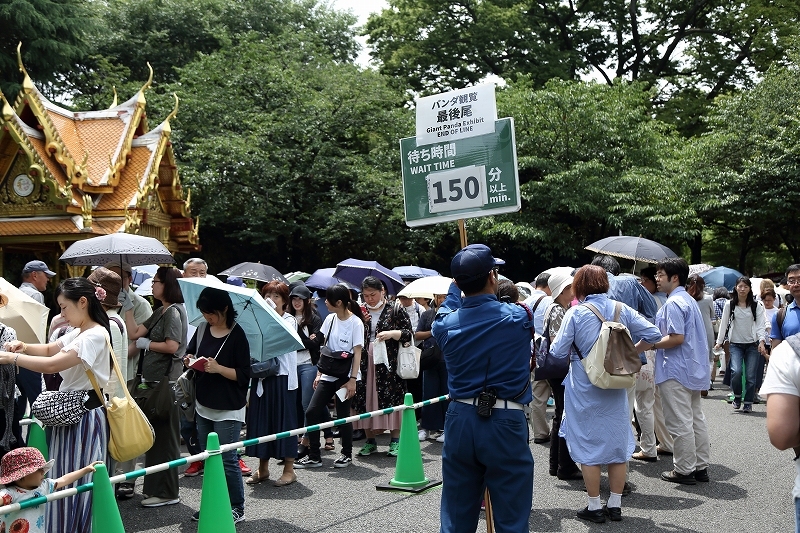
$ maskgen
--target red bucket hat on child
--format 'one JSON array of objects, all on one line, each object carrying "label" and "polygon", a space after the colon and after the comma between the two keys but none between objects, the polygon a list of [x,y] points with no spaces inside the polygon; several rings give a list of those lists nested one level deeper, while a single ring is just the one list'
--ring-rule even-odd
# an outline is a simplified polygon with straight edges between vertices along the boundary
[{"label": "red bucket hat on child", "polygon": [[38,449],[31,447],[21,447],[10,451],[3,457],[0,463],[0,484],[5,485],[19,480],[26,476],[35,472],[40,469],[44,469],[45,474],[52,468],[55,460],[45,461],[43,455]]}]

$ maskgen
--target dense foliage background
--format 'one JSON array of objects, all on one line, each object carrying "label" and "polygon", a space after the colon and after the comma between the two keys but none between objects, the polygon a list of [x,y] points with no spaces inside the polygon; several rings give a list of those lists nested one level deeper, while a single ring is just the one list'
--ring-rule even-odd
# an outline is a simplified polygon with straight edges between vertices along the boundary
[{"label": "dense foliage background", "polygon": [[[192,188],[193,212],[199,216],[203,254],[215,272],[242,260],[263,261],[285,272],[330,266],[347,257],[373,258],[389,266],[412,263],[448,271],[449,259],[459,245],[455,223],[409,229],[403,219],[398,140],[414,133],[414,97],[478,83],[489,75],[504,82],[497,94],[499,116],[514,116],[523,207],[517,214],[468,220],[469,241],[489,243],[507,262],[508,276],[527,281],[552,264],[580,264],[591,256],[582,248],[595,240],[618,233],[641,235],[667,244],[693,262],[724,264],[755,274],[781,270],[790,262],[800,262],[800,239],[790,227],[800,214],[798,191],[800,95],[796,41],[800,0],[746,0],[733,4],[719,0],[588,0],[578,3],[555,0],[389,0],[389,7],[358,29],[355,18],[315,0],[0,0],[0,89],[13,96],[22,82],[16,66],[16,45],[22,40],[24,65],[49,97],[75,109],[104,109],[113,101],[112,86],[126,99],[147,79],[149,61],[155,72],[155,85],[147,95],[151,125],[169,113],[174,91],[182,101],[172,133],[184,183]],[[374,48],[374,70],[355,66],[360,31]]]}]

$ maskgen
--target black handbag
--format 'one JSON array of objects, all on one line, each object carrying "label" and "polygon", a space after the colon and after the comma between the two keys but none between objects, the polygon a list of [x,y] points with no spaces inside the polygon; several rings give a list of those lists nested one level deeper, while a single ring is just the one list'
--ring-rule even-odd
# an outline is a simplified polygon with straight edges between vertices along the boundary
[{"label": "black handbag", "polygon": [[250,374],[252,378],[258,379],[278,376],[280,367],[280,364],[277,357],[273,357],[264,361],[258,361],[252,358],[251,361]]},{"label": "black handbag", "polygon": [[423,371],[435,368],[443,359],[443,354],[437,343],[434,343],[431,347],[423,349],[420,358],[420,370]]},{"label": "black handbag", "polygon": [[[342,378],[350,376],[354,353],[342,350],[332,351],[327,345],[333,324],[333,320],[324,344],[320,349],[320,358],[317,365],[319,371],[323,374],[338,378]],[[335,322],[336,317],[332,318]]]}]

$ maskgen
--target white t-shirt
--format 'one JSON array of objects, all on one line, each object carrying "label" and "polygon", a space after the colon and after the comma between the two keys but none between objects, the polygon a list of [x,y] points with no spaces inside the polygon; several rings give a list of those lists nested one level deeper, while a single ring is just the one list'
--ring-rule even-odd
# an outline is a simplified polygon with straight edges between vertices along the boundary
[{"label": "white t-shirt", "polygon": [[[46,505],[39,506],[18,511],[0,516],[0,532],[10,532],[13,523],[16,531],[24,531],[28,533],[46,533],[45,518]],[[22,502],[36,497],[45,496],[55,492],[55,480],[46,477],[40,486],[32,490],[23,489],[15,485],[8,485],[0,490],[0,504],[5,505]]]},{"label": "white t-shirt", "polygon": [[[362,348],[362,357],[364,357],[363,347],[364,345],[364,323],[357,316],[351,315],[347,320],[342,321],[337,318],[335,313],[332,313],[325,318],[322,326],[321,331],[325,337],[325,345],[329,347],[332,351],[346,351],[353,352],[355,347],[358,346]],[[340,378],[337,378],[323,374],[320,380],[327,381],[335,381]],[[357,380],[361,380],[360,367],[357,376]]]},{"label": "white t-shirt", "polygon": [[78,356],[82,361],[84,365],[78,365],[60,372],[63,380],[58,390],[92,390],[92,385],[87,376],[85,369],[90,368],[94,374],[99,387],[105,387],[110,377],[110,353],[108,347],[109,335],[105,328],[99,325],[82,332],[78,328],[67,333],[56,341],[63,352],[76,351]]},{"label": "white t-shirt", "polygon": [[[785,394],[800,397],[800,358],[787,342],[781,342],[771,353],[766,375],[759,393],[762,397],[771,394]],[[800,462],[796,460],[795,465],[798,473],[795,479],[795,483],[792,494],[794,498],[800,498]]]}]

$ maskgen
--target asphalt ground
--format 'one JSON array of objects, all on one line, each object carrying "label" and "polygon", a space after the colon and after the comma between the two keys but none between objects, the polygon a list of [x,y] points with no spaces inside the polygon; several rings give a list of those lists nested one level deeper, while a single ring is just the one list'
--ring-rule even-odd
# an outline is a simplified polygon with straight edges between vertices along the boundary
[{"label": "asphalt ground", "polygon": [[[623,521],[592,525],[577,518],[575,512],[587,505],[582,481],[561,481],[548,475],[549,445],[531,444],[535,462],[533,507],[528,530],[539,532],[582,532],[587,531],[640,532],[794,532],[794,510],[791,493],[795,474],[792,451],[779,452],[770,445],[765,430],[765,404],[755,405],[752,414],[737,413],[724,400],[728,392],[714,389],[702,403],[709,424],[712,458],[709,474],[712,482],[689,486],[670,484],[659,479],[660,473],[672,469],[671,457],[661,456],[656,463],[630,461],[633,493],[623,498]],[[396,459],[385,456],[389,439],[387,433],[378,439],[380,453],[364,458],[357,457],[349,468],[332,469],[337,452],[323,452],[323,468],[297,471],[298,482],[284,487],[273,487],[268,481],[254,487],[245,485],[246,519],[235,527],[239,533],[288,532],[435,532],[439,530],[440,487],[418,495],[377,491],[375,485],[387,483],[394,475]],[[188,478],[180,477],[181,504],[152,509],[141,508],[141,479],[137,480],[137,494],[133,499],[118,502],[126,532],[196,532],[198,524],[189,518],[199,507],[203,476]],[[441,480],[441,444],[425,441],[421,446],[425,474],[430,479]],[[609,494],[605,473],[601,483],[601,498],[605,502]],[[276,479],[282,470],[273,460],[270,466],[271,479]],[[487,531],[482,512],[477,531]],[[245,458],[249,466],[255,469],[258,460]],[[357,451],[364,441],[356,441],[353,448]]]}]

